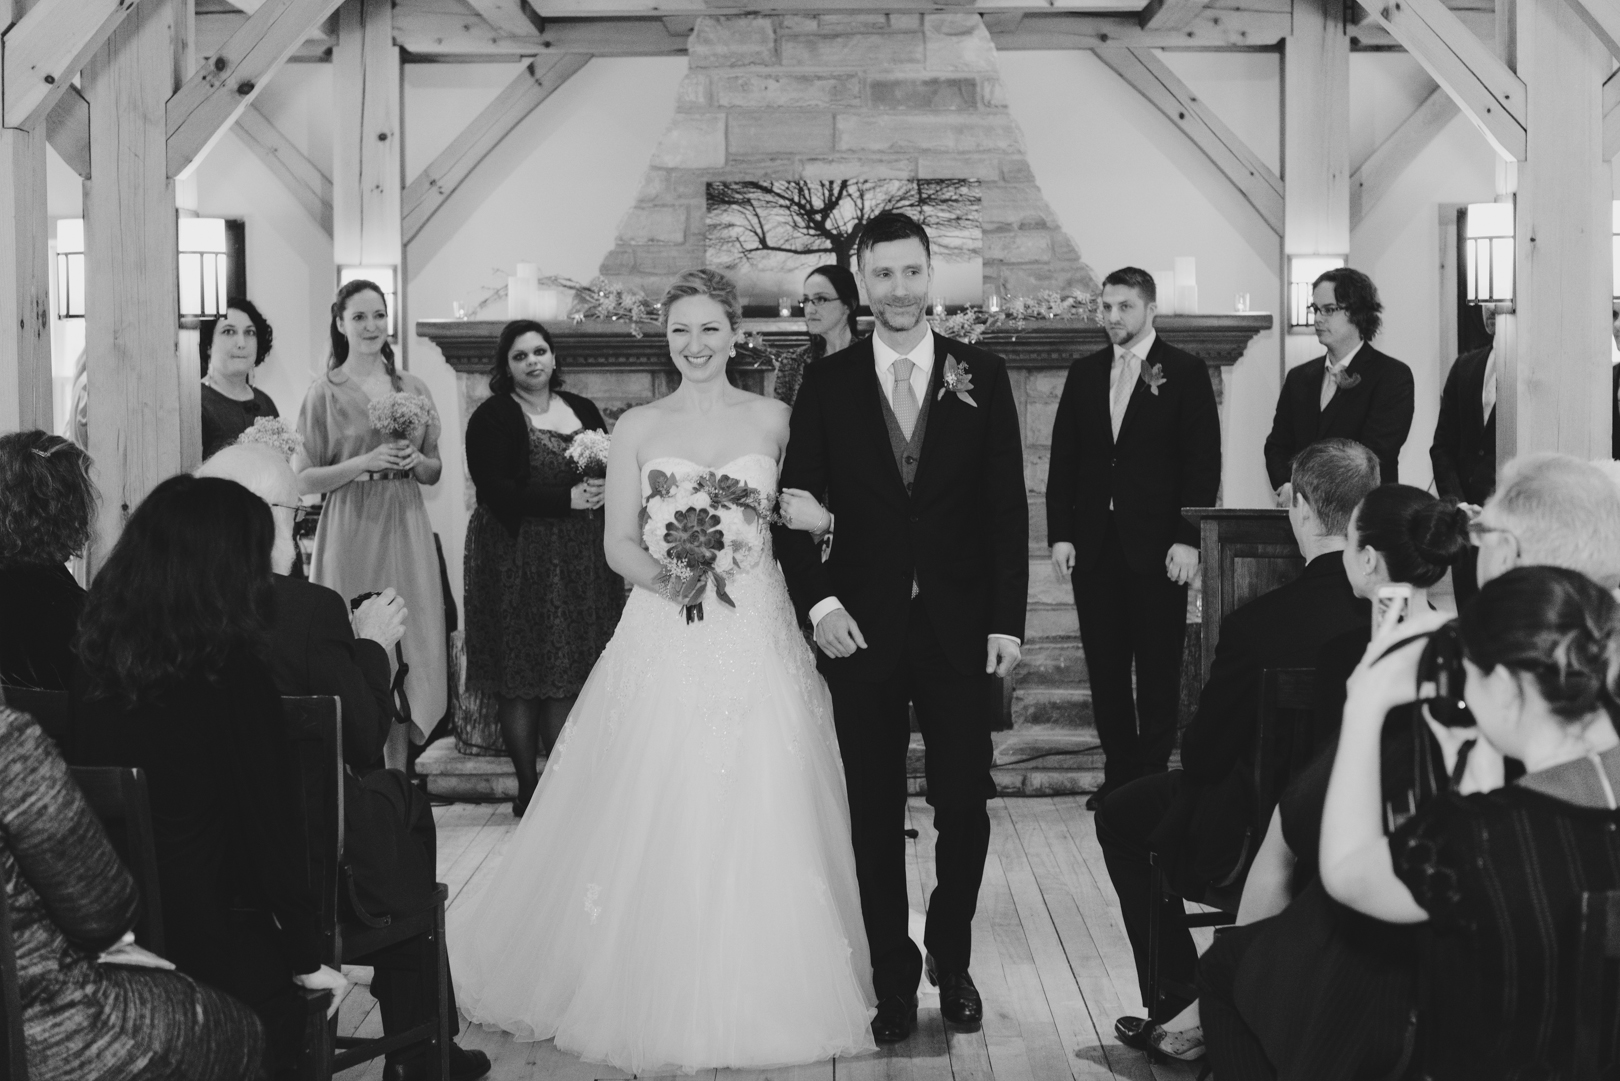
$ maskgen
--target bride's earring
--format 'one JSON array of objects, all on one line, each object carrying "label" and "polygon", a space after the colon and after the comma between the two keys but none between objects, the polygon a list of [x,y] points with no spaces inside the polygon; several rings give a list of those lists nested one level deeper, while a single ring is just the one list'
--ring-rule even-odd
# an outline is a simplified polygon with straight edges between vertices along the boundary
[{"label": "bride's earring", "polygon": [[735,358],[736,354],[736,348],[733,344],[729,351],[728,358]]}]

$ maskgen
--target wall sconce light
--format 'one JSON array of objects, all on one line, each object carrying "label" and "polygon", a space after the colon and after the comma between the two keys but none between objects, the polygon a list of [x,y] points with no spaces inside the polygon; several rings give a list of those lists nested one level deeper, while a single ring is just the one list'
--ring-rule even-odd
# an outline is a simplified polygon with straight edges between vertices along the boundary
[{"label": "wall sconce light", "polygon": [[396,267],[390,266],[339,265],[338,270],[338,284],[339,288],[351,281],[366,280],[373,282],[381,289],[388,315],[388,337],[397,341],[396,320]]},{"label": "wall sconce light", "polygon": [[1465,299],[1470,304],[1511,304],[1514,296],[1514,206],[1512,202],[1468,204],[1465,216],[1465,247],[1464,256],[1466,276]]},{"label": "wall sconce light", "polygon": [[80,219],[59,219],[56,229],[57,251],[57,315],[58,319],[83,318],[85,314],[84,301],[85,275],[84,250],[84,220]]},{"label": "wall sconce light", "polygon": [[1347,256],[1290,255],[1288,265],[1288,329],[1290,333],[1303,333],[1313,330],[1315,321],[1310,306],[1312,302],[1313,284],[1319,276],[1329,270],[1343,268],[1347,263]]},{"label": "wall sconce light", "polygon": [[181,217],[178,222],[178,264],[179,308],[181,316],[216,317],[224,314],[226,301],[230,293],[230,262],[225,218]]}]

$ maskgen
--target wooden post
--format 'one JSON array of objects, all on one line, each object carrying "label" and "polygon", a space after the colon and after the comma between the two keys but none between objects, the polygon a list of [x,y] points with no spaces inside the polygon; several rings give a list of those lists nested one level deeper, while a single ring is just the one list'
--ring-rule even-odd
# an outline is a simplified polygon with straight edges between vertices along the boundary
[{"label": "wooden post", "polygon": [[394,266],[396,281],[394,309],[396,351],[404,365],[405,347],[411,336],[406,315],[402,225],[403,155],[401,135],[402,89],[399,48],[393,43],[392,0],[347,0],[339,11],[338,39],[333,54],[334,105],[337,111],[333,158],[332,205],[335,265]]},{"label": "wooden post", "polygon": [[[1590,459],[1610,457],[1611,393],[1609,354],[1612,178],[1603,154],[1603,84],[1613,65],[1603,44],[1566,0],[1515,0],[1517,73],[1527,87],[1526,159],[1517,166],[1515,314],[1499,321],[1499,347],[1504,323],[1508,332],[1499,395],[1498,462],[1529,452],[1555,450]],[[1509,190],[1514,169],[1506,168]]]},{"label": "wooden post", "polygon": [[1303,255],[1348,255],[1350,248],[1349,85],[1349,43],[1342,4],[1325,0],[1294,0],[1293,34],[1284,41],[1283,78],[1283,173],[1285,204],[1282,262],[1284,370],[1321,354],[1322,349],[1312,334],[1286,334],[1289,256]]},{"label": "wooden post", "polygon": [[92,178],[85,184],[86,250],[86,346],[88,353],[88,433],[102,500],[96,539],[88,558],[91,574],[105,557],[129,513],[161,480],[195,465],[200,456],[199,373],[180,371],[177,349],[177,225],[174,186],[166,167],[166,105],[177,84],[177,47],[185,47],[178,0],[143,0],[85,66],[82,83],[91,111]]}]

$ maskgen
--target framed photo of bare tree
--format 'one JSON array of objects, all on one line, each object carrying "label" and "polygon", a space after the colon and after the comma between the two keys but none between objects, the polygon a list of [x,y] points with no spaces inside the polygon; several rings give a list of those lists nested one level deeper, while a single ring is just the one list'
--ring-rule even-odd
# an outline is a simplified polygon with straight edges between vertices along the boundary
[{"label": "framed photo of bare tree", "polygon": [[799,297],[804,276],[819,265],[835,264],[855,270],[857,241],[863,224],[882,211],[896,210],[916,218],[930,233],[937,296],[949,305],[980,304],[983,296],[980,182],[976,179],[710,181],[706,186],[706,260],[709,266],[728,271],[737,279],[744,305],[775,305],[779,296]]}]

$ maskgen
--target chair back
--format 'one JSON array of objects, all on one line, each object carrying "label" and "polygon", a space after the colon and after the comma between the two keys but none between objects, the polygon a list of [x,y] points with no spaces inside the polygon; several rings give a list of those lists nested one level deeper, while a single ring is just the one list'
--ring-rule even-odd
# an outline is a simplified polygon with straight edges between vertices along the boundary
[{"label": "chair back", "polygon": [[1268,668],[1261,671],[1254,749],[1254,780],[1257,799],[1257,841],[1263,836],[1282,793],[1291,779],[1306,763],[1305,754],[1308,750],[1308,735],[1314,707],[1315,668]]},{"label": "chair back", "polygon": [[71,760],[72,706],[70,693],[66,691],[52,691],[0,685],[0,698],[10,709],[29,714],[52,741],[65,759]]},{"label": "chair back", "polygon": [[141,914],[135,929],[137,942],[154,953],[164,955],[163,923],[155,843],[145,774],[137,768],[73,766],[70,773],[105,831],[117,855],[134,878],[141,895]]},{"label": "chair back", "polygon": [[1583,1078],[1607,1077],[1604,1068],[1620,1065],[1620,890],[1582,893],[1581,901],[1575,996],[1576,1022],[1573,1076]]},{"label": "chair back", "polygon": [[0,1081],[27,1081],[28,1073],[16,953],[11,933],[9,899],[0,887]]},{"label": "chair back", "polygon": [[316,899],[323,941],[323,960],[334,968],[339,967],[338,904],[339,868],[343,847],[343,765],[341,749],[341,702],[332,696],[283,697],[283,717],[297,766],[294,779],[309,858],[309,884]]}]

